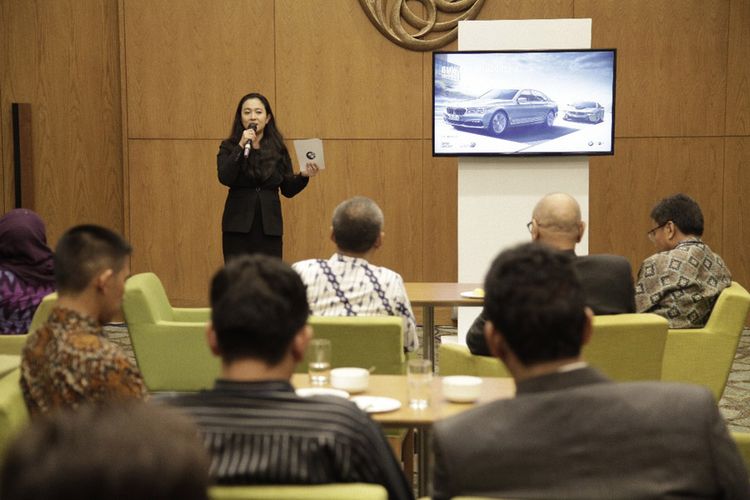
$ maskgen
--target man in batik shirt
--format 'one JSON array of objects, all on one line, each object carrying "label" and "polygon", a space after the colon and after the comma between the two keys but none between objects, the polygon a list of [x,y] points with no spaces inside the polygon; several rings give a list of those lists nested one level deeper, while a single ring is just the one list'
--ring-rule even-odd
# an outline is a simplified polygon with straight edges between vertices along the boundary
[{"label": "man in batik shirt", "polygon": [[143,398],[146,392],[141,374],[120,348],[106,339],[103,334],[102,325],[110,320],[120,311],[125,281],[129,274],[130,245],[114,232],[100,226],[84,225],[72,228],[63,235],[54,251],[55,275],[59,297],[55,307],[46,323],[30,336],[22,353],[20,385],[27,405],[31,414],[47,413],[57,408],[75,408],[87,402],[102,402],[113,399],[128,398]]},{"label": "man in batik shirt", "polygon": [[386,315],[403,317],[405,323],[404,346],[405,351],[414,351],[419,347],[415,320],[402,278],[399,274],[387,268],[372,265],[368,261],[383,242],[383,212],[373,200],[363,197],[355,197],[341,203],[334,211],[331,238],[337,247],[337,251],[329,260],[313,259],[297,262],[292,266],[300,275],[307,288],[308,299],[313,315],[326,316],[363,316]]},{"label": "man in batik shirt", "polygon": [[670,328],[700,328],[705,325],[720,292],[731,284],[731,274],[721,258],[710,249],[701,239],[704,228],[703,216],[699,205],[691,198],[683,194],[677,194],[659,201],[650,214],[655,227],[648,232],[648,236],[659,252],[645,259],[641,266],[635,288],[637,312],[653,312],[665,317],[669,322]]}]

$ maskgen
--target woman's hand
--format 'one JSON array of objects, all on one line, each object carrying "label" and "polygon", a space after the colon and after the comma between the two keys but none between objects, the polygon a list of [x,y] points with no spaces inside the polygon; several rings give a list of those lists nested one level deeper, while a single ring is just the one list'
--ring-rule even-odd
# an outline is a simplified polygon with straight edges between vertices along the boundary
[{"label": "woman's hand", "polygon": [[250,128],[244,130],[239,142],[239,147],[244,148],[247,143],[255,144],[255,141],[257,137],[256,131]]},{"label": "woman's hand", "polygon": [[307,162],[305,166],[306,166],[305,170],[300,173],[304,177],[313,177],[318,174],[319,170],[319,168],[316,162]]}]

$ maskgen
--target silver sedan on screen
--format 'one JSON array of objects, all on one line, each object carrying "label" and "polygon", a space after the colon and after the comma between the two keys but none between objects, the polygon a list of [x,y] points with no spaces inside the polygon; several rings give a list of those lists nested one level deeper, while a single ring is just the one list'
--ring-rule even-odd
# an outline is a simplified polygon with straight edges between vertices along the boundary
[{"label": "silver sedan on screen", "polygon": [[479,128],[484,129],[496,136],[502,135],[508,128],[512,127],[541,124],[551,127],[558,113],[558,108],[557,104],[540,91],[531,89],[493,89],[472,100],[455,102],[448,105],[443,116],[445,121],[456,128]]},{"label": "silver sedan on screen", "polygon": [[591,101],[580,101],[569,104],[565,107],[563,113],[563,120],[584,120],[593,123],[598,123],[603,121],[605,111],[603,106],[597,102]]}]

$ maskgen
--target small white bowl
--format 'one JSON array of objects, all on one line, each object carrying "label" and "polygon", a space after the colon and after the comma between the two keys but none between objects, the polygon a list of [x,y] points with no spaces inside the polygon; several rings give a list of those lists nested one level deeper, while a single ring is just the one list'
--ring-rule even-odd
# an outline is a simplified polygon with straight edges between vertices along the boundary
[{"label": "small white bowl", "polygon": [[471,376],[448,376],[442,378],[442,388],[443,396],[448,400],[452,402],[466,403],[476,401],[480,396],[482,384],[482,378]]},{"label": "small white bowl", "polygon": [[336,368],[331,370],[330,375],[332,387],[354,393],[365,391],[368,387],[369,381],[369,370],[362,368],[348,367],[346,368]]}]

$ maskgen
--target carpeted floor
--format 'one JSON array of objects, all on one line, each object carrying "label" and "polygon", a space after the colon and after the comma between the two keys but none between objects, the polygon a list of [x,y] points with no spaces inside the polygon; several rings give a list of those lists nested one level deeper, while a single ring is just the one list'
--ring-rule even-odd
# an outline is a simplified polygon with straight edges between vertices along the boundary
[{"label": "carpeted floor", "polygon": [[[719,405],[720,409],[728,424],[730,430],[750,432],[750,329],[745,329],[741,338],[726,388]],[[110,340],[122,347],[135,364],[135,359],[125,323],[105,325],[105,333]],[[448,326],[438,326],[438,337],[456,334],[456,329]],[[418,328],[418,334],[421,340],[421,328]]]},{"label": "carpeted floor", "polygon": [[725,390],[719,404],[720,409],[728,424],[730,430],[750,432],[750,328],[746,328],[741,337]]}]

